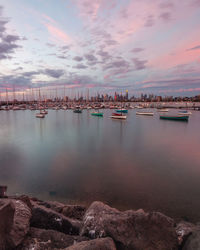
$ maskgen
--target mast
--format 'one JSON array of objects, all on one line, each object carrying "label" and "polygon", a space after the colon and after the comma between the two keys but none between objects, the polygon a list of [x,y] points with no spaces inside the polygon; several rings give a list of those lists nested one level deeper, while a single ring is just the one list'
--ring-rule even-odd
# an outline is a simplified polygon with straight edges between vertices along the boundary
[{"label": "mast", "polygon": [[8,106],[8,91],[6,87],[6,96],[7,108]]},{"label": "mast", "polygon": [[13,106],[14,108],[15,100],[15,85],[13,85]]}]

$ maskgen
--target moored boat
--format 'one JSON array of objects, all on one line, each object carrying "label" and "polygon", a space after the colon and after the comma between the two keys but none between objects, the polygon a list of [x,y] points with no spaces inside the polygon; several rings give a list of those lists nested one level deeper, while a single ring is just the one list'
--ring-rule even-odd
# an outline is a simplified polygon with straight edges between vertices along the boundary
[{"label": "moored boat", "polygon": [[48,111],[46,110],[44,110],[39,113],[41,114],[45,114],[43,115],[48,114]]},{"label": "moored boat", "polygon": [[112,116],[111,114],[110,118],[117,119],[126,119],[127,117],[128,116],[121,114],[123,113],[112,113]]},{"label": "moored boat", "polygon": [[181,110],[183,111],[179,111],[179,114],[182,115],[191,115],[192,113],[186,110]]},{"label": "moored boat", "polygon": [[124,108],[116,110],[117,113],[128,113],[128,110],[126,109],[122,109]]},{"label": "moored boat", "polygon": [[168,109],[162,108],[164,109],[158,109],[157,112],[168,112],[170,110]]},{"label": "moored boat", "polygon": [[140,115],[153,116],[155,114],[152,112],[136,112],[136,115]]},{"label": "moored boat", "polygon": [[36,113],[35,117],[36,115],[36,118],[45,118],[45,114],[40,113]]},{"label": "moored boat", "polygon": [[96,116],[103,117],[103,113],[98,112],[94,112],[90,114],[93,116]]},{"label": "moored boat", "polygon": [[182,115],[183,116],[179,115],[175,116],[171,115],[172,116],[166,116],[162,115],[161,114],[160,119],[168,120],[183,121],[188,121],[189,117],[190,116]]},{"label": "moored boat", "polygon": [[74,109],[73,112],[76,113],[82,113],[82,110],[80,109]]}]

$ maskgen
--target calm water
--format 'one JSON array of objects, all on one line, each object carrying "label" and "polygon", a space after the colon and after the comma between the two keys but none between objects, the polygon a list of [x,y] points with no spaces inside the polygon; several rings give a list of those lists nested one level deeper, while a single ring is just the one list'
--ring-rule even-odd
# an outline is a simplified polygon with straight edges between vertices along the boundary
[{"label": "calm water", "polygon": [[127,121],[119,121],[108,118],[112,111],[104,110],[104,118],[92,117],[89,111],[84,110],[82,114],[75,114],[70,110],[66,111],[62,110],[58,111],[50,110],[45,119],[36,119],[33,111],[0,111],[0,184],[9,185],[8,194],[24,193],[44,199],[51,199],[73,203],[84,203],[88,204],[92,201],[99,200],[106,202],[121,209],[140,208],[147,210],[158,210],[175,217],[184,217],[193,220],[200,220],[200,112],[194,111],[188,123],[160,120],[157,114],[153,117],[135,116],[135,110],[129,110]]}]

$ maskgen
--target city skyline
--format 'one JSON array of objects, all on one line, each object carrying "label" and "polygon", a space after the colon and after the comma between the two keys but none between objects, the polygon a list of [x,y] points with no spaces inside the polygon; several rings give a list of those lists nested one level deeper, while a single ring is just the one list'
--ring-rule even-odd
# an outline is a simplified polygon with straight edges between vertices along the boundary
[{"label": "city skyline", "polygon": [[52,88],[57,88],[60,95],[63,90],[63,86],[70,92],[86,92],[89,88],[91,95],[98,92],[111,94],[117,92],[128,90],[131,95],[140,95],[141,93],[154,94],[160,96],[192,96],[199,95],[200,91],[200,35],[198,31],[200,22],[200,4],[199,0],[179,1],[161,1],[157,0],[153,2],[148,0],[136,1],[128,0],[124,1],[116,0],[107,1],[103,0],[81,0],[67,1],[63,0],[55,1],[32,0],[28,1],[22,0],[10,1],[0,0],[0,90],[4,97],[7,88],[10,92],[14,87],[17,93],[22,93],[31,89],[40,88],[44,91]]}]

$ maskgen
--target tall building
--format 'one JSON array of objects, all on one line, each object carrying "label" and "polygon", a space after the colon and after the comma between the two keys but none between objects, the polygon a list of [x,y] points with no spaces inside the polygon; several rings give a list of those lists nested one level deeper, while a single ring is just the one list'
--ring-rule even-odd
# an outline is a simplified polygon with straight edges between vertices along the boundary
[{"label": "tall building", "polygon": [[125,100],[128,101],[128,90],[126,90]]}]

